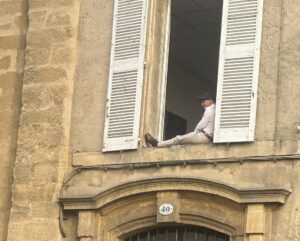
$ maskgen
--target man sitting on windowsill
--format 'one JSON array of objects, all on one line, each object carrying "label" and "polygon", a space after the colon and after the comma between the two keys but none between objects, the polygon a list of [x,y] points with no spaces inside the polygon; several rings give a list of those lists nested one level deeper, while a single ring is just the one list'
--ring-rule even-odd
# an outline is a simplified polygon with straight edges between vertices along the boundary
[{"label": "man sitting on windowsill", "polygon": [[155,147],[157,146],[160,147],[175,145],[187,144],[191,144],[210,143],[213,139],[213,133],[215,114],[215,108],[214,97],[208,93],[203,93],[200,97],[196,98],[201,102],[201,106],[206,109],[200,121],[197,125],[194,131],[183,135],[178,135],[171,139],[163,141],[158,141],[152,136],[148,133],[145,134],[145,140],[148,145]]}]

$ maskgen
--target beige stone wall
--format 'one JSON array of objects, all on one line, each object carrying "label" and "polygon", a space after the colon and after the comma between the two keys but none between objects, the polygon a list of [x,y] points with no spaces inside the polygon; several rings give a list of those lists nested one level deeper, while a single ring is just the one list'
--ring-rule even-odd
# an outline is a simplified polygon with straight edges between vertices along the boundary
[{"label": "beige stone wall", "polygon": [[78,152],[97,151],[101,150],[104,121],[105,104],[106,96],[108,72],[109,68],[112,22],[112,15],[113,1],[101,0],[92,0],[88,1],[81,1],[80,8],[79,34],[78,45],[79,50],[78,59],[77,74],[75,78],[73,106],[72,113],[72,124],[71,139],[73,152]]},{"label": "beige stone wall", "polygon": [[[152,177],[170,176],[179,177],[187,176],[212,180],[241,188],[284,188],[292,192],[285,205],[271,209],[273,218],[268,218],[268,235],[272,241],[291,240],[299,240],[300,215],[298,208],[300,200],[299,160],[289,160],[282,157],[280,161],[257,161],[247,162],[246,157],[253,156],[291,155],[300,154],[300,147],[296,129],[300,120],[299,100],[300,86],[300,48],[299,44],[300,30],[298,23],[300,19],[300,2],[292,0],[265,0],[263,27],[256,136],[256,141],[250,144],[191,146],[158,149],[145,147],[143,140],[138,151],[102,154],[101,149],[110,52],[113,0],[53,0],[49,1],[35,0],[0,1],[1,22],[0,27],[0,152],[4,168],[0,169],[0,188],[6,193],[0,196],[0,218],[1,222],[0,239],[4,241],[8,229],[8,240],[41,241],[62,239],[59,229],[57,200],[63,179],[71,172],[74,166],[87,165],[147,163],[143,168],[136,169],[129,165],[119,170],[96,169],[89,171],[84,171],[74,177],[68,188],[68,194],[81,197],[86,197],[113,187],[125,182]],[[147,44],[147,63],[142,114],[141,137],[145,131],[158,132],[158,106],[161,100],[155,95],[160,88],[162,73],[161,65],[165,34],[164,25],[167,1],[152,0],[149,21],[149,32]],[[159,164],[160,161],[179,160],[194,160],[228,158],[242,158],[233,163],[205,163],[193,165],[183,163],[173,167],[144,168],[152,163]],[[65,212],[65,229],[68,235],[67,240],[75,240],[79,215],[75,212]],[[100,222],[98,230],[106,232],[105,228],[119,220],[113,220],[114,214],[107,213],[102,227]],[[153,214],[155,210],[152,198],[148,211]],[[85,234],[84,227],[80,232],[84,240],[90,240]],[[14,183],[11,190],[13,165],[14,167]],[[197,209],[197,200],[189,205]],[[19,113],[21,100],[22,108],[19,122]],[[121,215],[126,216],[126,210],[122,210]],[[200,200],[209,200],[203,195]],[[237,206],[241,211],[245,207]],[[238,214],[241,220],[242,211]],[[9,227],[7,227],[10,212]]]},{"label": "beige stone wall", "polygon": [[[61,235],[59,231],[57,198],[59,194],[60,185],[68,163],[69,132],[72,91],[76,60],[77,45],[78,11],[79,13],[78,1],[68,0],[54,0],[48,1],[28,0],[28,30],[26,42],[26,50],[22,96],[22,109],[18,133],[18,142],[17,153],[14,170],[14,181],[12,189],[12,205],[7,240],[61,240]],[[9,2],[13,7],[18,1]],[[11,44],[11,40],[5,44]]]},{"label": "beige stone wall", "polygon": [[25,40],[27,28],[27,16],[26,18],[27,5],[26,1],[19,0],[17,1],[0,1],[0,150],[1,162],[0,175],[0,188],[1,192],[0,199],[0,241],[6,241],[8,222],[11,204],[11,187],[13,179],[12,173],[15,159],[17,136],[17,132],[19,121],[19,116],[21,104],[21,93],[23,74],[25,46]]},{"label": "beige stone wall", "polygon": [[297,135],[295,130],[295,126],[299,126],[300,116],[299,96],[300,90],[300,85],[299,81],[300,75],[300,70],[299,66],[300,60],[300,44],[298,40],[300,36],[300,28],[296,25],[300,18],[300,1],[283,0],[282,5],[282,30],[280,50],[279,74],[278,87],[281,90],[277,98],[278,104],[278,124],[277,129],[278,135],[278,139],[296,139]]}]

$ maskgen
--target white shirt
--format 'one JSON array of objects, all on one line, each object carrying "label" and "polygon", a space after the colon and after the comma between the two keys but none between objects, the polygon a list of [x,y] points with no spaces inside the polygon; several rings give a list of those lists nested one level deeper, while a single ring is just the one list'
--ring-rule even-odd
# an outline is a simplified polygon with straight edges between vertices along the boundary
[{"label": "white shirt", "polygon": [[195,129],[195,132],[199,132],[202,130],[203,130],[211,136],[213,136],[214,129],[215,111],[215,104],[213,104],[208,107],[205,108],[205,111],[203,115],[201,120],[200,121],[197,125]]}]

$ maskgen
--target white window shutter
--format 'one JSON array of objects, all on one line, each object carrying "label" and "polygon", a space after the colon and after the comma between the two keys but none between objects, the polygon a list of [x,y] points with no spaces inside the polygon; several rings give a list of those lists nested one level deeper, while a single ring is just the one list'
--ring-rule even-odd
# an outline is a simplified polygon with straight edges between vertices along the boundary
[{"label": "white window shutter", "polygon": [[103,146],[103,152],[112,151],[134,149],[138,148],[138,141],[140,118],[140,114],[144,66],[145,44],[147,9],[147,0],[114,0],[114,14],[111,57],[106,111]]},{"label": "white window shutter", "polygon": [[224,0],[221,38],[219,62],[218,84],[217,91],[217,102],[215,122],[214,142],[219,143],[242,142],[253,141],[255,128],[256,117],[257,95],[261,38],[263,7],[263,0]]}]

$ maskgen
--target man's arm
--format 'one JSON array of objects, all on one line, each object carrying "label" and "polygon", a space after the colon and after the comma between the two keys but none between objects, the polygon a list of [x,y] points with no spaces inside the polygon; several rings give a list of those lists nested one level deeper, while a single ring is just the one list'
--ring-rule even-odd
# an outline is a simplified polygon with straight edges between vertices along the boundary
[{"label": "man's arm", "polygon": [[209,121],[209,115],[205,112],[202,118],[198,124],[197,125],[194,131],[197,132],[199,132],[207,126]]}]

